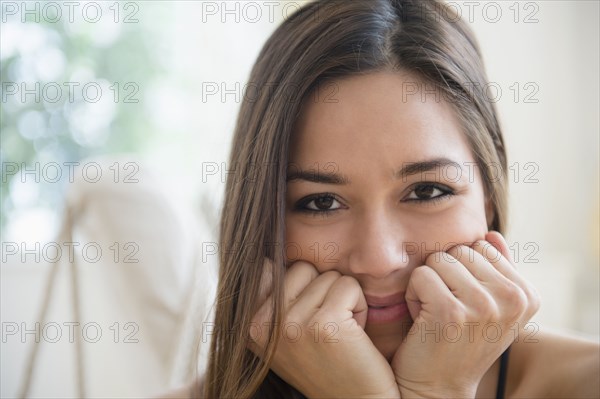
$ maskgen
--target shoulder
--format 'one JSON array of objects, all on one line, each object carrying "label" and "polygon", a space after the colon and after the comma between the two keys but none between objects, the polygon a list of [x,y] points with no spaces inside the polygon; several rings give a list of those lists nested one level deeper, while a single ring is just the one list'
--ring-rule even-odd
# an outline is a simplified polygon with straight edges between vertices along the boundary
[{"label": "shoulder", "polygon": [[567,332],[560,332],[547,329],[543,329],[526,337],[521,337],[512,344],[509,366],[509,378],[512,382],[511,387],[507,387],[509,397],[552,397],[557,398],[588,397],[600,397],[600,344],[588,337]]}]

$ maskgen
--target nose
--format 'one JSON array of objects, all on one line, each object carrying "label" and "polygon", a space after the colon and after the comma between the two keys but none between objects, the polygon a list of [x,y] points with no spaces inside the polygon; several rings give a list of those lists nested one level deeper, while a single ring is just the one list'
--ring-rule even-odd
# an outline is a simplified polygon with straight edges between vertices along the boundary
[{"label": "nose", "polygon": [[409,252],[403,243],[406,239],[402,226],[398,221],[381,212],[377,215],[365,216],[362,221],[355,226],[356,230],[355,236],[348,260],[348,267],[351,273],[358,275],[367,275],[375,279],[382,279],[394,274],[401,274],[408,273],[409,265]]}]

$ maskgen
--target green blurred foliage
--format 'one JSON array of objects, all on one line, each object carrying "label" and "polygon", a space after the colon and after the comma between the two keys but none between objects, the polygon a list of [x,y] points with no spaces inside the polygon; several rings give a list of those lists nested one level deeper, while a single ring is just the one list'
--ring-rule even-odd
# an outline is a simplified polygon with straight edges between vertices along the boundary
[{"label": "green blurred foliage", "polygon": [[[0,49],[0,72],[2,101],[0,109],[0,159],[3,168],[0,197],[0,227],[4,233],[10,213],[23,206],[15,201],[13,188],[21,183],[21,173],[7,174],[5,168],[9,164],[33,168],[34,164],[77,162],[87,157],[115,153],[134,153],[143,148],[143,143],[157,133],[150,114],[157,111],[149,110],[144,100],[146,88],[166,73],[159,46],[161,30],[168,19],[168,4],[136,2],[102,2],[102,20],[97,24],[82,19],[82,13],[73,13],[75,22],[70,22],[65,11],[58,22],[51,22],[42,17],[35,21],[35,15],[27,14],[24,23],[20,15],[3,15],[0,31],[3,45]],[[82,88],[88,82],[105,82],[112,86],[112,90],[103,90],[102,96],[111,96],[114,103],[113,111],[109,112],[111,120],[107,122],[105,138],[92,143],[81,142],[74,132],[74,119],[86,117],[84,111],[93,116],[100,104],[85,101],[81,96]],[[40,206],[60,212],[68,177],[64,172],[57,184],[40,179],[36,200],[26,206]],[[57,65],[63,65],[62,72],[50,81],[43,80],[30,66],[44,61],[37,58],[50,50],[62,53]],[[38,82],[42,88],[47,83],[56,84],[63,88],[62,96],[55,104],[42,98],[36,102],[33,94],[29,95],[22,102],[20,86],[24,82],[29,90]],[[42,121],[43,132],[23,132],[23,126],[30,126],[21,120],[37,110],[36,121]],[[72,103],[69,98],[69,89],[65,82],[80,83],[73,91],[76,95]],[[4,92],[14,84],[19,85],[19,93],[11,96]],[[44,44],[31,52],[31,43],[44,38]],[[114,40],[99,40],[103,34],[112,35]],[[127,23],[123,21],[128,15],[133,22]],[[34,175],[26,175],[26,179],[35,180]],[[80,124],[80,135],[85,133],[85,119],[82,133]],[[100,23],[109,28],[103,32]],[[120,94],[117,102],[115,96],[115,92]],[[14,51],[7,51],[11,45]],[[119,7],[119,15],[114,13]]]}]

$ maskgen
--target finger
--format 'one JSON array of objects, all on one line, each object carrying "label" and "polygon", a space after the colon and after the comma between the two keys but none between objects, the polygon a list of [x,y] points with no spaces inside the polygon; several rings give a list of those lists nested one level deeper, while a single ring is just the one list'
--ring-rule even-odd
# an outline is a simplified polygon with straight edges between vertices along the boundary
[{"label": "finger", "polygon": [[303,261],[298,261],[288,268],[284,280],[284,304],[285,312],[295,302],[305,288],[315,279],[319,276],[318,270],[310,263]]},{"label": "finger", "polygon": [[523,287],[527,284],[513,265],[494,245],[484,240],[478,240],[472,245],[472,249],[483,256],[489,263],[505,277]]},{"label": "finger", "polygon": [[337,315],[336,320],[331,320],[332,322],[339,321],[343,321],[353,319],[364,329],[367,317],[368,306],[360,285],[357,280],[349,276],[342,276],[336,280],[328,291],[321,307],[321,311],[326,315]]},{"label": "finger", "polygon": [[[268,326],[271,320],[273,309],[273,300],[271,296],[274,265],[272,260],[266,258],[263,267],[263,272],[260,285],[258,298],[259,308],[252,320],[251,327],[249,332],[250,338],[250,349],[257,354],[257,348],[263,349],[268,338]],[[284,279],[284,312],[287,311],[289,304],[293,303],[303,290],[312,280],[318,276],[318,272],[309,262],[295,262],[286,272]]]},{"label": "finger", "polygon": [[[472,248],[464,246],[457,246],[447,251],[454,256],[480,281],[476,289],[471,289],[462,295],[463,303],[476,309],[482,309],[487,299],[491,303],[496,303],[495,310],[497,311],[504,306],[509,308],[513,308],[512,304],[518,302],[519,292],[523,290],[519,283],[511,280],[495,268],[487,258]],[[460,298],[462,294],[458,293],[455,295]],[[499,258],[500,253],[496,250],[496,254]],[[477,294],[485,294],[485,297]],[[491,248],[491,243],[487,245]]]},{"label": "finger", "polygon": [[[527,310],[524,314],[525,317],[530,317],[539,309],[540,297],[536,288],[521,276],[508,259],[501,254],[499,250],[490,243],[482,240],[477,242],[473,245],[473,249],[489,260],[490,264],[496,268],[508,281],[509,285],[504,285],[504,290],[509,293],[504,299],[509,302],[514,301],[518,302],[519,295],[524,294],[528,303]],[[519,288],[519,292],[512,291],[510,284]]]},{"label": "finger", "polygon": [[499,232],[495,231],[490,231],[485,235],[485,240],[494,246],[510,263],[515,269],[516,267],[514,260],[510,251],[507,243],[503,236]]},{"label": "finger", "polygon": [[464,293],[479,285],[478,281],[464,265],[456,258],[447,252],[440,252],[442,251],[429,254],[425,260],[425,264],[433,269],[440,277],[446,286],[456,295],[459,293]]},{"label": "finger", "polygon": [[308,285],[294,303],[290,307],[288,310],[288,318],[300,323],[305,322],[310,319],[323,304],[328,292],[336,281],[342,276],[339,272],[331,270],[321,274]]},{"label": "finger", "polygon": [[412,319],[416,321],[419,316],[424,317],[428,314],[435,318],[444,313],[445,304],[453,303],[457,301],[445,283],[434,269],[427,265],[423,265],[414,269],[410,277],[407,288],[405,298]]},{"label": "finger", "polygon": [[269,295],[252,319],[250,323],[248,334],[249,334],[248,347],[251,351],[258,355],[264,352],[269,336],[269,329],[273,309],[272,297]]},{"label": "finger", "polygon": [[488,259],[484,258],[481,254],[472,248],[465,245],[457,245],[447,250],[447,253],[458,260],[476,279],[483,283],[487,283],[496,281],[500,278],[503,278],[502,274],[498,272],[495,268],[490,266]]}]

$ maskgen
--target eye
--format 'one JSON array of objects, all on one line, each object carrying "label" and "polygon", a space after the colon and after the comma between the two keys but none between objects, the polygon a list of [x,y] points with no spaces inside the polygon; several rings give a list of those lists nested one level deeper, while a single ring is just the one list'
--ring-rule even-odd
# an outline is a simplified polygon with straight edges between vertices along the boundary
[{"label": "eye", "polygon": [[316,213],[321,213],[321,214],[335,211],[342,208],[340,202],[336,199],[334,195],[327,193],[322,194],[317,194],[306,197],[302,199],[295,205],[295,209],[300,211]]},{"label": "eye", "polygon": [[438,184],[432,183],[422,183],[414,186],[408,197],[407,196],[406,201],[415,202],[431,202],[448,198],[454,194],[453,190],[446,186]]}]

